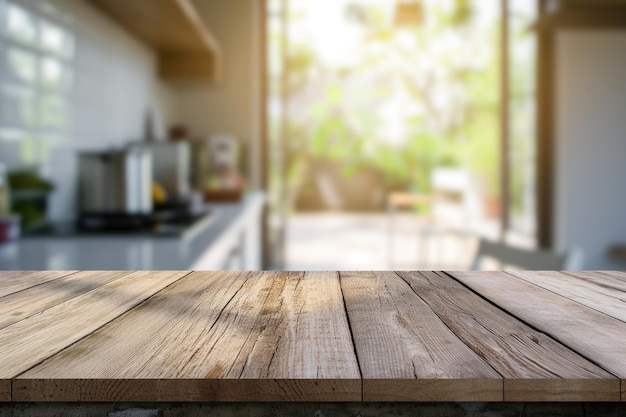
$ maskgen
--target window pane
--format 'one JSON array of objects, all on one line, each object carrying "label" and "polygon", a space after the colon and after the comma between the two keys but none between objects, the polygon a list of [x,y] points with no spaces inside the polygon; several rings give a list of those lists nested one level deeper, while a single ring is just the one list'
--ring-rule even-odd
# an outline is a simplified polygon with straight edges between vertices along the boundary
[{"label": "window pane", "polygon": [[16,167],[33,164],[38,161],[38,157],[35,140],[35,136],[31,131],[20,129],[0,129],[0,161]]},{"label": "window pane", "polygon": [[71,108],[70,103],[73,80],[74,35],[72,31],[73,19],[64,2],[48,0],[0,0],[0,160],[7,159],[17,166],[44,163],[54,149],[67,142],[71,118]]},{"label": "window pane", "polygon": [[42,127],[57,128],[63,128],[67,127],[69,118],[68,111],[68,107],[66,101],[59,97],[53,96],[46,96],[41,98],[40,107],[40,121]]},{"label": "window pane", "polygon": [[510,151],[509,156],[511,164],[510,183],[511,199],[510,203],[511,229],[528,236],[532,236],[535,231],[535,116],[536,109],[535,100],[535,69],[536,33],[527,29],[536,19],[537,2],[526,0],[510,0],[511,47],[510,54],[511,79],[510,126]]},{"label": "window pane", "polygon": [[15,80],[27,83],[35,83],[37,76],[37,59],[35,55],[29,52],[16,48],[10,48],[7,53],[7,68],[10,76]]},{"label": "window pane", "polygon": [[47,88],[66,91],[71,88],[72,80],[72,73],[70,69],[60,61],[57,59],[48,57],[41,60],[41,85]]},{"label": "window pane", "polygon": [[41,47],[46,50],[60,56],[67,57],[71,57],[73,54],[73,40],[70,34],[63,28],[46,21],[42,21],[41,26]]},{"label": "window pane", "polygon": [[29,135],[27,131],[20,129],[6,129],[0,128],[0,161],[6,164],[10,167],[21,167],[24,162],[22,159],[22,142],[29,139]]},{"label": "window pane", "polygon": [[534,149],[535,121],[536,104],[532,97],[521,97],[511,101],[511,127],[511,139],[512,145],[511,150],[515,157],[531,157]]},{"label": "window pane", "polygon": [[17,87],[2,86],[0,89],[0,124],[3,127],[25,127],[34,126],[35,122],[34,111],[34,98],[31,91]]},{"label": "window pane", "polygon": [[37,150],[36,138],[34,134],[30,132],[25,132],[24,136],[20,142],[20,148],[21,160],[23,164],[28,165],[36,163],[40,161],[39,157]]},{"label": "window pane", "polygon": [[73,15],[62,7],[60,7],[52,2],[44,0],[37,0],[40,9],[42,13],[48,16],[52,16],[57,21],[63,22],[64,24],[71,25],[73,22]]},{"label": "window pane", "polygon": [[39,158],[43,161],[47,160],[48,158],[55,149],[59,147],[67,144],[67,139],[66,135],[45,133],[38,135],[37,139],[39,150]]},{"label": "window pane", "polygon": [[26,133],[23,129],[17,128],[4,128],[0,127],[0,142],[18,142],[22,140]]},{"label": "window pane", "polygon": [[36,27],[36,22],[34,17],[30,12],[23,8],[9,2],[6,9],[6,30],[8,35],[12,38],[19,41],[32,44],[36,41],[36,36],[37,32]]}]

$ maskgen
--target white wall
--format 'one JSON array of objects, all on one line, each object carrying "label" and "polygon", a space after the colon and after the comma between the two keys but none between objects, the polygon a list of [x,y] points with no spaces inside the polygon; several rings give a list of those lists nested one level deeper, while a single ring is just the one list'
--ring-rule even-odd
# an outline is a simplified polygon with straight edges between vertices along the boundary
[{"label": "white wall", "polygon": [[[256,0],[193,0],[200,16],[210,28],[222,47],[225,63],[224,80],[218,84],[206,82],[161,82],[156,75],[156,57],[154,52],[85,0],[45,0],[53,3],[66,13],[73,16],[76,51],[72,64],[75,68],[71,108],[73,123],[70,131],[62,141],[46,154],[41,164],[43,171],[55,184],[56,188],[50,201],[49,214],[53,220],[71,220],[75,214],[76,151],[117,146],[141,138],[147,109],[152,108],[162,129],[173,123],[184,123],[196,137],[203,138],[215,133],[232,134],[239,138],[246,148],[247,159],[243,163],[244,169],[250,176],[252,185],[260,185],[260,168],[259,129],[261,118],[259,103],[261,70],[260,61],[259,13],[264,2]],[[0,137],[0,159],[14,167],[21,164],[19,152],[15,152]],[[43,0],[0,0],[35,4]]]},{"label": "white wall", "polygon": [[76,174],[75,150],[96,149],[120,145],[143,137],[146,115],[150,108],[161,127],[160,135],[171,119],[175,110],[171,103],[173,99],[166,86],[159,82],[156,73],[156,58],[154,52],[106,16],[83,0],[56,0],[74,14],[76,39],[76,67],[74,111],[74,130],[71,141],[66,149],[59,148],[51,157],[50,174],[61,185],[51,201],[50,216],[54,219],[61,219],[72,213],[75,205],[74,186]]},{"label": "white wall", "polygon": [[585,253],[585,269],[624,269],[626,265],[612,260],[608,257],[607,250],[613,244],[626,242],[626,31],[602,31],[568,30],[557,33],[556,88],[556,177],[555,232],[557,247],[562,250],[578,245]]},{"label": "white wall", "polygon": [[180,122],[188,126],[193,134],[201,138],[217,133],[233,134],[245,145],[248,158],[243,162],[244,168],[249,174],[253,185],[260,185],[260,152],[259,143],[260,109],[259,102],[261,69],[260,60],[259,14],[264,2],[256,0],[193,0],[198,13],[216,38],[224,53],[225,69],[223,81],[216,84],[195,82],[186,84],[180,82],[175,88]]},{"label": "white wall", "polygon": [[[43,171],[55,184],[56,188],[50,201],[49,214],[53,220],[69,220],[75,215],[76,150],[102,149],[142,138],[147,110],[152,110],[161,134],[164,135],[164,126],[168,126],[176,117],[175,97],[168,86],[160,82],[156,75],[156,58],[154,52],[86,1],[82,0],[47,0],[72,18],[73,22],[70,27],[75,39],[75,53],[71,63],[74,73],[73,85],[71,89],[71,127],[61,142],[42,157],[41,166]],[[14,167],[21,162],[14,160],[20,156],[10,156],[5,152],[4,158],[14,158],[8,163]],[[29,3],[29,0],[9,0],[19,3]]]}]

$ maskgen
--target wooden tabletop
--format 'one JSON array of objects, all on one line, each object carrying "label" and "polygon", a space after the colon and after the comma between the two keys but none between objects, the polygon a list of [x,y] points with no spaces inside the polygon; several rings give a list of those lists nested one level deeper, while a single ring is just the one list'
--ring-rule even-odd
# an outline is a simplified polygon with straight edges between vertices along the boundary
[{"label": "wooden tabletop", "polygon": [[0,401],[436,401],[626,401],[626,272],[169,272],[27,271],[0,273]]}]

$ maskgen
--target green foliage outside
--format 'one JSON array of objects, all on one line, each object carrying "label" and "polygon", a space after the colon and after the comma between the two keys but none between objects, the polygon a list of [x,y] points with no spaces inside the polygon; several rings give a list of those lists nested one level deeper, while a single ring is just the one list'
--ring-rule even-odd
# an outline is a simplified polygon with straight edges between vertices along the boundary
[{"label": "green foliage outside", "polygon": [[[469,0],[456,0],[453,10],[443,10],[437,1],[423,1],[425,23],[411,28],[394,26],[378,3],[353,2],[346,7],[346,18],[354,25],[360,26],[365,35],[351,63],[334,67],[320,61],[310,44],[291,42],[288,51],[288,93],[289,108],[285,146],[287,185],[296,193],[319,161],[334,162],[341,165],[342,177],[348,178],[368,170],[381,171],[387,190],[402,189],[429,192],[431,171],[438,166],[457,166],[467,168],[484,181],[488,194],[497,195],[499,188],[498,107],[498,20],[494,18],[488,25],[478,25],[478,13]],[[393,140],[388,140],[389,113],[403,131]],[[399,98],[393,111],[381,110],[382,106]],[[290,24],[296,27],[301,16],[295,11]],[[416,104],[410,110],[402,106],[403,102]]]}]

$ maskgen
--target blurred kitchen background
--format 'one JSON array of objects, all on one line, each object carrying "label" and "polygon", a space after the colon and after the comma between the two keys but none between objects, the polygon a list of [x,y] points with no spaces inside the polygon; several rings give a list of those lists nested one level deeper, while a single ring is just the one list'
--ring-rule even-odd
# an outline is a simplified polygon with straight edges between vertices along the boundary
[{"label": "blurred kitchen background", "polygon": [[503,250],[518,250],[529,261],[551,254],[576,269],[623,269],[626,264],[626,195],[619,183],[626,175],[626,1],[475,0],[0,0],[0,269],[472,269],[487,240]]}]

